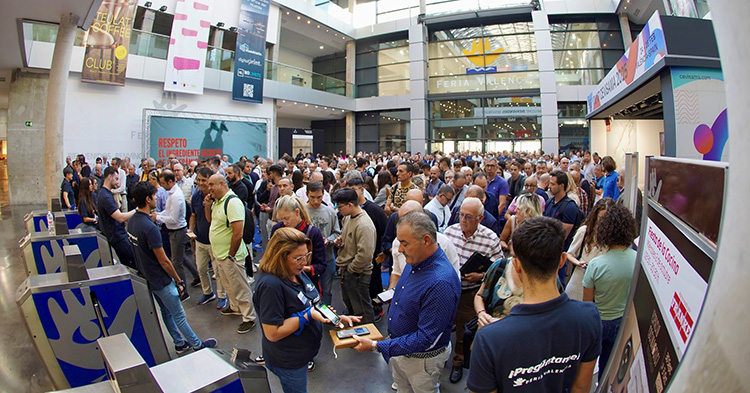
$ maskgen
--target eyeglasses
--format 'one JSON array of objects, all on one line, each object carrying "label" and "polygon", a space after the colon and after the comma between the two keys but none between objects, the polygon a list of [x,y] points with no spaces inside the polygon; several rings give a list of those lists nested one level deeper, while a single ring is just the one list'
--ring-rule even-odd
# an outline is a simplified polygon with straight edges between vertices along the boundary
[{"label": "eyeglasses", "polygon": [[298,264],[307,261],[312,254],[312,252],[308,252],[305,254],[292,259],[294,260],[293,261]]},{"label": "eyeglasses", "polygon": [[476,219],[478,217],[470,215],[461,213],[459,213],[459,218],[461,219],[465,219],[469,221],[472,221]]}]

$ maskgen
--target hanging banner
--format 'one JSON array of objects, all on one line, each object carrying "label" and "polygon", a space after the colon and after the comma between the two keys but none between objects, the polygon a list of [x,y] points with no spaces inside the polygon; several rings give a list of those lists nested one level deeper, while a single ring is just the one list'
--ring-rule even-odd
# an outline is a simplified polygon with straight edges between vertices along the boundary
[{"label": "hanging banner", "polygon": [[126,74],[127,63],[133,20],[137,4],[135,0],[104,0],[101,5],[84,38],[85,50],[81,80],[87,82],[124,86]]},{"label": "hanging banner", "polygon": [[258,103],[262,103],[263,97],[263,88],[265,57],[266,31],[270,4],[270,0],[243,0],[241,4],[236,46],[234,68],[235,72],[233,82],[232,99]]},{"label": "hanging banner", "polygon": [[628,50],[588,97],[587,102],[588,113],[591,113],[615,97],[629,86],[660,60],[667,55],[667,49],[660,17],[657,10],[630,46]]},{"label": "hanging banner", "polygon": [[213,0],[188,0],[177,2],[171,34],[165,78],[164,90],[178,92],[194,94],[203,94],[207,45],[213,9]]}]

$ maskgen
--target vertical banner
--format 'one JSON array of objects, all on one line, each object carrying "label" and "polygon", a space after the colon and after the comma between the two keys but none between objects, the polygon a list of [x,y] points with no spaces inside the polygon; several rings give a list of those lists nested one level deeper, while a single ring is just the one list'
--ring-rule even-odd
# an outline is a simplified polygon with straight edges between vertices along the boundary
[{"label": "vertical banner", "polygon": [[232,99],[258,103],[262,103],[265,57],[266,31],[270,4],[270,0],[242,0],[240,14],[234,64],[235,73],[233,81]]},{"label": "vertical banner", "polygon": [[206,55],[208,39],[213,9],[213,0],[184,0],[177,2],[171,34],[165,78],[164,90],[178,92],[194,94],[203,94]]},{"label": "vertical banner", "polygon": [[135,0],[104,0],[101,5],[84,38],[85,46],[85,52],[81,80],[87,82],[124,86],[125,82],[127,63],[133,20],[137,4]]}]

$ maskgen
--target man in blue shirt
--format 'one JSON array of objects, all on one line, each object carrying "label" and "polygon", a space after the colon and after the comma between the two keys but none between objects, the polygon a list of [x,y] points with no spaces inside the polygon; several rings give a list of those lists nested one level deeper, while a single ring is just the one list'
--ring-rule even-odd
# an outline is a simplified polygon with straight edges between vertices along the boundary
[{"label": "man in blue shirt", "polygon": [[507,206],[507,197],[510,193],[508,182],[501,176],[502,172],[502,169],[499,175],[497,171],[499,167],[496,158],[490,158],[485,161],[484,169],[487,176],[488,182],[485,192],[489,192],[497,196],[499,208],[498,218],[504,217]]},{"label": "man in blue shirt", "polygon": [[109,167],[103,172],[103,185],[98,194],[97,201],[97,209],[99,213],[99,227],[116,253],[118,257],[119,262],[132,268],[136,268],[135,261],[132,248],[128,240],[127,234],[124,223],[134,214],[135,210],[132,210],[126,213],[122,213],[117,204],[111,191],[119,187],[119,175],[117,169]]},{"label": "man in blue shirt", "polygon": [[[582,223],[579,217],[580,210],[574,201],[567,196],[566,192],[568,185],[568,178],[567,174],[559,170],[554,170],[551,174],[549,187],[551,195],[545,207],[544,216],[560,220],[564,228],[565,234],[564,248],[568,250],[578,226]],[[565,274],[564,265],[560,272],[560,281],[564,284]]]},{"label": "man in blue shirt", "polygon": [[134,197],[138,208],[128,223],[128,235],[134,249],[137,254],[138,268],[147,280],[151,291],[160,309],[164,323],[175,345],[175,350],[179,355],[191,349],[198,350],[206,347],[211,348],[216,346],[216,340],[212,338],[202,342],[188,324],[184,310],[180,301],[180,295],[186,293],[186,284],[178,275],[171,262],[164,251],[160,231],[150,217],[150,213],[156,204],[156,187],[146,182],[141,182],[134,187]]},{"label": "man in blue shirt", "polygon": [[401,217],[397,229],[397,237],[400,243],[399,250],[405,257],[407,264],[396,286],[389,313],[388,330],[390,339],[376,342],[364,337],[353,336],[359,342],[355,349],[361,352],[372,351],[380,352],[386,361],[390,363],[393,377],[400,390],[411,391],[436,391],[439,387],[440,375],[451,353],[450,339],[453,322],[461,292],[461,285],[455,271],[437,242],[436,228],[431,218],[424,213],[414,211]]},{"label": "man in blue shirt", "polygon": [[566,256],[563,252],[564,229],[559,221],[545,217],[527,219],[512,235],[513,259],[513,273],[523,285],[524,291],[523,303],[513,306],[509,315],[478,330],[474,341],[467,387],[474,392],[557,392],[588,393],[591,389],[594,366],[601,349],[601,321],[597,309],[593,304],[570,299],[565,293],[559,294],[556,273],[566,260]]}]

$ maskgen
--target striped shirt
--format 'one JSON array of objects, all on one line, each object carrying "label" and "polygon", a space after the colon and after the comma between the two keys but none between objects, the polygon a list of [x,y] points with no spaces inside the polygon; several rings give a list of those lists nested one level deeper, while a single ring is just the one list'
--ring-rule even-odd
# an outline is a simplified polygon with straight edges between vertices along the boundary
[{"label": "striped shirt", "polygon": [[[463,266],[470,257],[476,252],[488,257],[494,262],[503,257],[503,255],[498,236],[491,230],[483,225],[479,224],[473,235],[468,238],[465,237],[463,232],[460,227],[460,223],[456,223],[447,228],[444,233],[453,243],[456,249],[459,259],[459,265]],[[481,281],[471,283],[466,280],[461,279],[462,290],[467,290],[477,288],[481,285]]]}]

